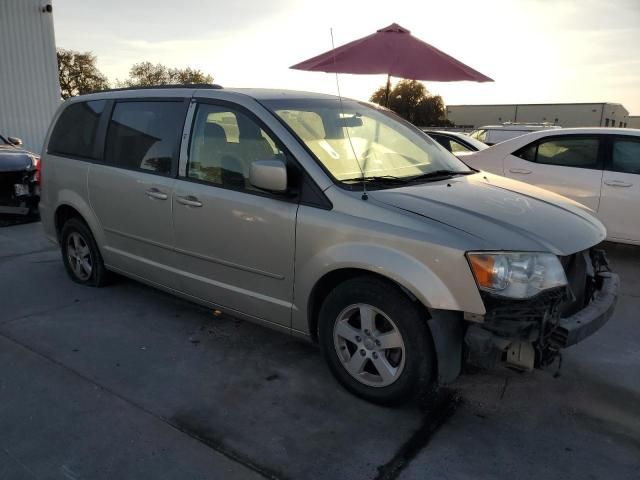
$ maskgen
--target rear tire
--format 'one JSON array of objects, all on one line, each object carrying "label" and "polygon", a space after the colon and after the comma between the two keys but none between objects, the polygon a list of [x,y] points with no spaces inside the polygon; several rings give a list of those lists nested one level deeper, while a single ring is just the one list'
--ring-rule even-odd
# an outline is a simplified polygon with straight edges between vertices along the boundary
[{"label": "rear tire", "polygon": [[318,336],[320,345],[331,372],[346,389],[365,400],[382,405],[396,405],[418,397],[433,386],[436,358],[432,338],[423,309],[409,298],[404,292],[393,283],[367,276],[363,276],[348,280],[338,286],[326,297],[319,311]]},{"label": "rear tire", "polygon": [[109,274],[104,265],[103,260],[94,238],[86,224],[80,218],[71,218],[64,223],[61,233],[61,250],[63,262],[66,270],[71,279],[75,282],[84,285],[96,287],[101,287],[107,284],[109,279]]}]

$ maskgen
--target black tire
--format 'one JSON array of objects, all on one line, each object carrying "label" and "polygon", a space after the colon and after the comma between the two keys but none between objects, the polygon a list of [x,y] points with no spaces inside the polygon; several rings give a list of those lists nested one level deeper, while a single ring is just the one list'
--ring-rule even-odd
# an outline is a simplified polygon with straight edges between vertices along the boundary
[{"label": "black tire", "polygon": [[[363,276],[348,280],[339,285],[326,297],[319,311],[318,334],[320,346],[331,371],[336,378],[347,390],[368,401],[383,405],[397,405],[419,397],[433,388],[436,369],[436,356],[432,337],[423,309],[409,298],[397,285],[374,277]],[[343,314],[359,323],[360,309],[350,310],[350,306],[361,305],[373,307],[384,314],[374,313],[374,324],[393,322],[394,331],[399,333],[402,338],[404,352],[399,356],[404,357],[403,365],[398,371],[397,378],[388,385],[374,386],[362,383],[348,372],[340,356],[356,356],[349,351],[355,347],[356,352],[368,357],[373,352],[360,350],[356,343],[343,342],[339,347],[333,330]],[[363,370],[377,371],[372,359],[368,359]],[[381,350],[378,355],[387,355],[395,354],[400,350]],[[351,311],[356,312],[353,317],[349,317]]]},{"label": "black tire", "polygon": [[[88,226],[80,218],[71,218],[64,223],[61,233],[61,250],[63,263],[68,274],[73,281],[80,284],[95,287],[101,287],[107,284],[110,278],[109,271],[105,268],[103,260],[94,238]],[[78,238],[74,236],[79,236],[88,248],[88,254],[90,259],[91,271],[86,277],[77,274],[72,265],[69,253],[69,246],[70,238]]]}]

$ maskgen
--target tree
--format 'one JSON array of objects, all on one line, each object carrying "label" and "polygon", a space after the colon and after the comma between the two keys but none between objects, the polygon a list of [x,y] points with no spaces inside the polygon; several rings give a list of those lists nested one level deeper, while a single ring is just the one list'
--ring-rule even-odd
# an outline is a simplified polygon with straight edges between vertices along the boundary
[{"label": "tree", "polygon": [[107,78],[98,69],[96,65],[96,57],[90,52],[80,52],[71,50],[57,49],[57,55],[59,80],[61,91],[61,98],[66,99],[78,95],[89,93],[109,88],[109,84]]},{"label": "tree", "polygon": [[[453,125],[446,119],[444,102],[441,96],[437,95],[431,95],[422,83],[414,80],[401,80],[390,90],[388,104],[388,108],[394,111],[401,117],[418,126],[448,126]],[[385,105],[386,101],[386,86],[381,86],[370,98],[371,101],[380,105]]]},{"label": "tree", "polygon": [[209,83],[213,83],[213,77],[197,69],[193,69],[189,67],[183,69],[175,68],[169,68],[161,64],[152,64],[151,62],[145,61],[133,65],[130,70],[128,79],[123,82],[117,82],[124,86],[148,86],[174,84],[188,84]]}]

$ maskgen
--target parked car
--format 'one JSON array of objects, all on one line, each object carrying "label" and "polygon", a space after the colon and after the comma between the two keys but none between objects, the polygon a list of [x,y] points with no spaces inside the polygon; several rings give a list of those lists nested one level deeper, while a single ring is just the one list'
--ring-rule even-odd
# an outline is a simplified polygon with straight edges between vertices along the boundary
[{"label": "parked car", "polygon": [[560,126],[545,124],[508,123],[498,125],[492,125],[484,126],[472,131],[469,136],[482,142],[489,146],[536,131],[545,130],[553,130],[560,129]]},{"label": "parked car", "polygon": [[465,162],[477,168],[522,181],[559,193],[589,207],[606,226],[609,240],[622,243],[640,244],[640,130],[611,128],[572,128],[568,129],[539,131],[494,146],[484,151],[465,157]]},{"label": "parked car", "polygon": [[463,133],[458,132],[423,129],[424,132],[450,152],[459,158],[463,158],[473,152],[488,148],[488,145]]},{"label": "parked car", "polygon": [[22,142],[18,137],[4,137],[0,135],[0,214],[21,215],[36,215],[40,192],[39,183],[40,160],[38,156],[21,148]]},{"label": "parked car", "polygon": [[604,254],[594,247],[606,237],[604,226],[575,202],[513,180],[472,170],[413,126],[382,107],[326,95],[272,90],[233,90],[193,87],[111,91],[67,99],[54,117],[43,151],[41,216],[47,236],[60,245],[63,263],[71,279],[83,285],[103,286],[112,270],[198,303],[319,343],[334,376],[351,392],[375,403],[394,404],[419,394],[436,382],[449,383],[459,374],[463,359],[489,367],[504,361],[524,371],[551,361],[558,351],[587,337],[609,320],[618,292],[618,276],[609,272]]}]

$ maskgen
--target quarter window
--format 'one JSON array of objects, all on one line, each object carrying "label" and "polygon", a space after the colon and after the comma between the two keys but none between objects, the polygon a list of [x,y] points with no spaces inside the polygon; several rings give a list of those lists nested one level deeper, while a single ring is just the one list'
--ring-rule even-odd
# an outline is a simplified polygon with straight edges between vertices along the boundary
[{"label": "quarter window", "polygon": [[99,121],[105,105],[105,100],[72,103],[62,112],[53,130],[48,147],[48,153],[95,159],[94,148]]},{"label": "quarter window", "polygon": [[536,162],[536,156],[537,144],[533,143],[535,144],[530,144],[522,148],[513,154],[524,160],[532,162]]},{"label": "quarter window", "polygon": [[192,131],[187,170],[187,177],[235,189],[257,190],[249,183],[249,174],[252,162],[259,160],[268,160],[277,157],[284,159],[284,154],[273,139],[247,114],[229,107],[202,104],[198,106]]},{"label": "quarter window", "polygon": [[116,103],[109,125],[106,143],[105,159],[110,164],[130,169],[136,169],[164,175],[170,175],[177,156],[179,141],[184,121],[184,106],[182,102],[158,101],[132,101]]},{"label": "quarter window", "polygon": [[615,140],[613,144],[612,161],[611,170],[619,172],[638,174],[640,174],[640,141],[636,140],[626,140]]}]

